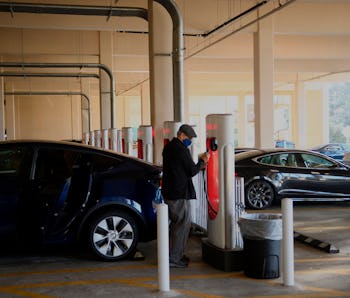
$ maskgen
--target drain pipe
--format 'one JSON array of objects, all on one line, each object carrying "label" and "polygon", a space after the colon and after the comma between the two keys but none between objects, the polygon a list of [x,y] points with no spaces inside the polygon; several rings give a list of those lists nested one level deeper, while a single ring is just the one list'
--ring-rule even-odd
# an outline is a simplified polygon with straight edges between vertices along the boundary
[{"label": "drain pipe", "polygon": [[81,92],[51,92],[27,91],[15,91],[11,92],[4,92],[4,95],[24,96],[39,95],[41,96],[46,95],[77,95],[81,96],[82,100],[84,98],[87,100],[88,104],[88,125],[89,133],[91,130],[91,103],[90,99],[85,93]]},{"label": "drain pipe", "polygon": [[171,17],[173,24],[173,48],[172,52],[173,74],[173,94],[174,98],[173,102],[174,106],[174,121],[179,122],[184,122],[184,85],[183,62],[184,58],[183,33],[183,22],[179,8],[173,0],[154,0],[165,8]]},{"label": "drain pipe", "polygon": [[115,128],[114,109],[115,105],[114,92],[115,88],[115,84],[112,71],[104,64],[92,63],[13,63],[0,63],[0,67],[7,68],[64,68],[98,68],[104,70],[108,75],[110,79],[110,92],[111,116],[110,114],[111,120],[111,128]]}]

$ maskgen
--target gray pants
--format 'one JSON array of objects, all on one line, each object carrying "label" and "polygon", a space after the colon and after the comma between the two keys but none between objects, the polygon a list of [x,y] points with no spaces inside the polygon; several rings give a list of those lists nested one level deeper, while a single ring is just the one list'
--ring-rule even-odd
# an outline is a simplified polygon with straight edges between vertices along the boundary
[{"label": "gray pants", "polygon": [[189,235],[191,224],[190,201],[183,199],[177,200],[165,200],[165,202],[168,206],[170,223],[169,242],[169,256],[170,262],[178,262],[183,257]]}]

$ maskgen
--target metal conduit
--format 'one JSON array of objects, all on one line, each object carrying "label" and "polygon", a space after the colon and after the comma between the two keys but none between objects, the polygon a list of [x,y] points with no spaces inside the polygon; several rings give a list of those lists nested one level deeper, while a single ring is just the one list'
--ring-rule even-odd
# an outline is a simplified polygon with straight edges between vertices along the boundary
[{"label": "metal conduit", "polygon": [[[147,21],[148,21],[148,15],[147,10],[143,8],[127,7],[117,7],[85,6],[60,5],[38,4],[30,4],[10,2],[0,2],[0,12],[9,12],[12,16],[16,13],[29,13],[52,14],[81,15],[89,15],[106,16],[108,20],[111,16],[130,17],[139,17]],[[184,118],[184,114],[183,63],[183,24],[180,11],[174,0],[154,0],[161,4],[168,12],[172,18],[173,24],[173,88],[174,120],[177,121],[182,122]],[[111,99],[113,108],[112,110],[111,121],[112,128],[115,128],[113,115],[114,107],[114,100]],[[112,93],[114,94],[114,89]]]},{"label": "metal conduit", "polygon": [[101,77],[97,74],[89,73],[37,73],[17,72],[2,72],[1,74],[0,72],[0,77],[49,77],[55,77],[62,78],[60,77],[67,78],[65,77],[82,78],[95,78],[99,79]]},{"label": "metal conduit", "polygon": [[183,34],[183,22],[179,8],[173,0],[154,0],[164,7],[172,18],[173,26],[173,47],[172,51],[173,75],[173,94],[174,98],[173,102],[174,108],[174,121],[179,122],[183,122],[184,118],[184,89],[183,66],[184,57]]},{"label": "metal conduit", "polygon": [[15,91],[11,92],[4,92],[5,97],[6,95],[25,96],[38,95],[42,96],[43,95],[77,95],[81,96],[82,100],[84,98],[87,100],[88,104],[88,127],[90,132],[91,130],[91,104],[90,99],[85,93],[81,92],[53,92],[47,91],[49,92],[29,91]]},{"label": "metal conduit", "polygon": [[115,104],[114,93],[115,87],[115,83],[113,78],[113,74],[109,68],[105,64],[91,63],[20,63],[10,62],[8,63],[0,63],[0,67],[7,68],[26,68],[24,67],[31,68],[85,68],[99,68],[105,71],[108,75],[110,79],[110,87],[111,109],[111,128],[115,128],[114,110]]},{"label": "metal conduit", "polygon": [[108,20],[111,16],[128,17],[139,17],[148,20],[148,15],[147,10],[143,8],[131,7],[109,7],[95,6],[73,5],[42,4],[19,3],[13,2],[0,2],[0,12],[9,12],[13,17],[15,13],[25,13],[48,14],[80,15],[97,16],[106,16]]}]

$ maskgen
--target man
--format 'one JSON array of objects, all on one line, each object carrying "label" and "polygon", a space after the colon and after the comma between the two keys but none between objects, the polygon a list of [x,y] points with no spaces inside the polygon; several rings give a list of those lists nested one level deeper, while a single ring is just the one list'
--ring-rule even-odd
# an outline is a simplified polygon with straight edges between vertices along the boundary
[{"label": "man", "polygon": [[179,129],[177,133],[177,137],[173,138],[163,149],[163,167],[162,190],[162,194],[165,202],[168,206],[169,210],[170,228],[170,247],[169,256],[170,266],[180,268],[188,266],[189,259],[184,254],[191,226],[190,199],[196,199],[196,193],[192,181],[192,177],[196,175],[200,170],[205,168],[209,155],[205,153],[199,156],[198,164],[195,164],[188,148],[192,142],[192,138],[197,136],[192,127],[184,123]]}]

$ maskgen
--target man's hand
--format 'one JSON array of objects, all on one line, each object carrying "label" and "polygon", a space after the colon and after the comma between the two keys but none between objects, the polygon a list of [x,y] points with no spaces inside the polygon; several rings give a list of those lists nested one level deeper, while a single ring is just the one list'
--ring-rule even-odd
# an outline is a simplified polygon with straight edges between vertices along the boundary
[{"label": "man's hand", "polygon": [[201,159],[206,163],[207,163],[210,157],[210,154],[207,152],[200,154],[199,157]]}]

